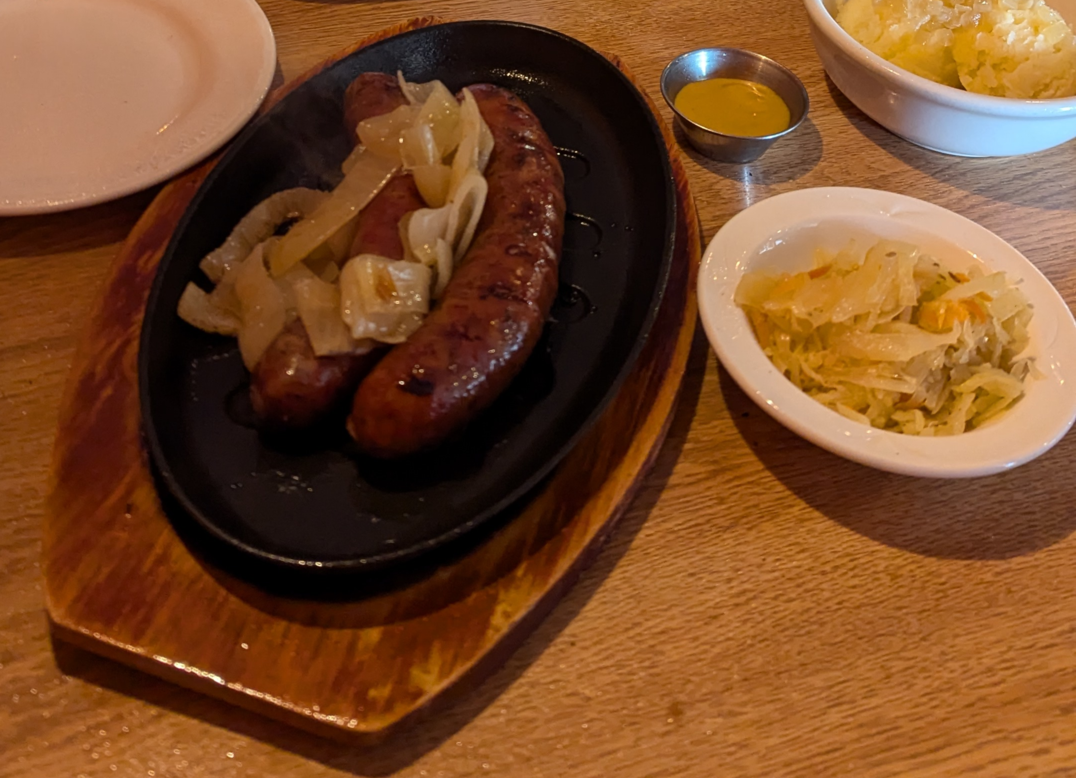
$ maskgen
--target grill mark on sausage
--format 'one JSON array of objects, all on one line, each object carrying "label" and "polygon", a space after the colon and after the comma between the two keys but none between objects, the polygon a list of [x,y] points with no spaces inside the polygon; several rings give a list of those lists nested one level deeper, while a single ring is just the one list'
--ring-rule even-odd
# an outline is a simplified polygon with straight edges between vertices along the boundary
[{"label": "grill mark on sausage", "polygon": [[435,385],[433,381],[412,375],[402,384],[402,390],[410,394],[421,397],[432,395],[435,389]]},{"label": "grill mark on sausage", "polygon": [[493,297],[501,300],[517,302],[526,302],[527,300],[524,290],[521,289],[518,284],[511,284],[503,282],[497,282],[488,286],[485,291],[480,295],[482,299]]}]

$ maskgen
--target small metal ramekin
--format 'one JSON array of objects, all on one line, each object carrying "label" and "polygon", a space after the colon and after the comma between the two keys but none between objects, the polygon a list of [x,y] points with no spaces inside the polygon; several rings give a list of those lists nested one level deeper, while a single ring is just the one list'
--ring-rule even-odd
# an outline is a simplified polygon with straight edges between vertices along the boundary
[{"label": "small metal ramekin", "polygon": [[[706,48],[687,52],[675,58],[663,71],[660,83],[663,95],[692,146],[705,155],[716,160],[735,163],[751,162],[761,156],[774,141],[794,131],[808,114],[809,98],[801,81],[789,70],[769,58],[746,50],[731,48]],[[790,126],[783,131],[764,136],[749,137],[730,135],[715,131],[694,122],[682,115],[675,107],[675,97],[686,84],[717,77],[736,78],[755,82],[769,87],[785,102],[790,112]]]}]

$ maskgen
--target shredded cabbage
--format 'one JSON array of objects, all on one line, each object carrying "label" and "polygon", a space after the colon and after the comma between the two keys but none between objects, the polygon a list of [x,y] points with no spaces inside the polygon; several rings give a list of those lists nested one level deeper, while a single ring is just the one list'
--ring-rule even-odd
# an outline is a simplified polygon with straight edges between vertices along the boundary
[{"label": "shredded cabbage", "polygon": [[886,430],[926,436],[958,434],[982,425],[1015,403],[1024,393],[1024,380],[1034,371],[1033,360],[1024,356],[1032,310],[1022,292],[1001,273],[986,274],[976,266],[966,274],[952,272],[911,244],[880,240],[861,257],[852,245],[834,255],[817,250],[813,270],[792,275],[747,272],[736,289],[735,301],[747,314],[759,343],[774,365],[810,396],[848,418]]}]

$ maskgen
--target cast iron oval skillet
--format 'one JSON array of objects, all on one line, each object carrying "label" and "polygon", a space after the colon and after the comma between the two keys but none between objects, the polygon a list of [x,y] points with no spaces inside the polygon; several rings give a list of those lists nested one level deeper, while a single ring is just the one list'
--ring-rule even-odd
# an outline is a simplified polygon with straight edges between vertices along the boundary
[{"label": "cast iron oval skillet", "polygon": [[[673,249],[675,197],[667,153],[657,124],[635,87],[605,59],[577,41],[542,28],[498,22],[463,22],[409,32],[364,48],[306,82],[246,129],[205,181],[174,232],[151,291],[142,332],[139,367],[145,435],[159,481],[202,528],[253,563],[321,573],[374,569],[407,560],[446,544],[485,523],[522,497],[556,466],[613,397],[640,350],[661,301]],[[175,309],[186,282],[200,278],[197,264],[256,203],[277,190],[301,185],[327,188],[339,180],[339,165],[349,150],[342,114],[343,89],[361,72],[400,70],[413,82],[440,78],[452,91],[475,82],[493,82],[517,92],[534,110],[562,156],[569,214],[561,272],[561,293],[537,349],[508,391],[460,436],[430,453],[389,463],[359,456],[343,429],[304,446],[263,439],[250,423],[247,377],[233,339],[200,333],[179,320]]]}]

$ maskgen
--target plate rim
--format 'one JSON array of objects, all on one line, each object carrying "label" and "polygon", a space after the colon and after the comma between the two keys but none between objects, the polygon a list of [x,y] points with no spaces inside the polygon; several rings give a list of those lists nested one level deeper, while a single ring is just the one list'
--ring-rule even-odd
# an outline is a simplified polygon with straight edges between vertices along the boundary
[{"label": "plate rim", "polygon": [[[143,175],[130,178],[122,185],[77,195],[66,194],[57,200],[40,194],[29,200],[18,200],[16,196],[0,195],[0,217],[37,215],[62,212],[113,201],[159,184],[188,169],[217,151],[238,133],[257,111],[269,92],[276,70],[276,40],[269,20],[256,0],[219,0],[213,5],[219,8],[227,4],[232,11],[246,13],[261,46],[255,53],[255,45],[243,54],[261,57],[261,64],[245,102],[233,105],[236,109],[225,122],[214,122],[214,130],[204,139],[173,157],[168,164],[150,169]],[[207,25],[196,13],[198,6],[179,0],[133,0],[138,5],[167,5],[168,10],[183,14],[184,19],[199,32],[205,32]],[[224,37],[228,31],[221,27],[214,37]],[[220,46],[221,51],[232,51],[230,46]]]},{"label": "plate rim", "polygon": [[[1063,297],[1032,261],[994,232],[972,220],[934,203],[886,190],[849,187],[810,187],[776,195],[757,202],[732,218],[717,233],[704,251],[697,293],[703,327],[723,366],[747,395],[778,422],[805,439],[837,455],[874,468],[903,475],[934,478],[965,478],[985,476],[1010,470],[1045,453],[1067,433],[1076,418],[1076,397],[1057,407],[1042,422],[1038,436],[995,448],[988,444],[1010,441],[1002,418],[995,424],[957,436],[925,438],[871,428],[847,419],[806,395],[777,370],[759,347],[745,314],[731,299],[735,284],[743,273],[745,258],[755,255],[775,234],[833,219],[869,216],[878,218],[943,220],[972,242],[998,252],[997,256],[982,258],[955,238],[939,234],[933,226],[917,225],[920,230],[969,253],[984,264],[1001,269],[1020,267],[1029,298],[1037,313],[1031,324],[1039,334],[1032,345],[1041,360],[1076,346],[1076,321]],[[1030,413],[1027,399],[1076,376],[1076,364],[1054,362],[1041,387],[1034,386],[1014,412]],[[765,233],[752,223],[768,216],[770,226]],[[796,215],[782,216],[782,208]]]},{"label": "plate rim", "polygon": [[666,228],[659,276],[651,295],[651,302],[632,348],[603,395],[581,424],[540,468],[486,510],[438,535],[413,545],[358,558],[323,560],[298,559],[258,548],[228,533],[208,519],[180,485],[167,462],[153,419],[147,353],[154,317],[144,317],[139,339],[138,384],[143,438],[157,482],[163,484],[189,518],[218,541],[259,561],[293,571],[333,574],[373,571],[421,557],[466,535],[523,500],[564,460],[616,397],[646,343],[662,305],[675,253],[677,196],[671,160],[658,119],[641,88],[603,54],[579,40],[558,31],[538,25],[504,20],[465,20],[420,27],[369,43],[322,68],[281,86],[284,95],[238,135],[201,183],[175,227],[159,263],[144,311],[155,309],[163,286],[164,271],[175,255],[176,237],[187,228],[195,210],[212,184],[232,159],[240,153],[247,136],[289,99],[297,88],[368,49],[393,40],[426,34],[436,29],[477,27],[497,29],[516,28],[558,39],[581,50],[621,81],[643,112],[659,153],[659,162],[663,172]]}]

